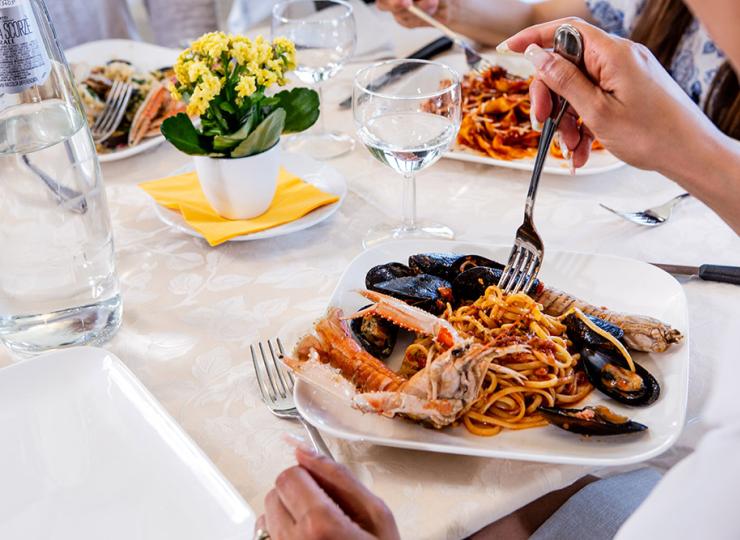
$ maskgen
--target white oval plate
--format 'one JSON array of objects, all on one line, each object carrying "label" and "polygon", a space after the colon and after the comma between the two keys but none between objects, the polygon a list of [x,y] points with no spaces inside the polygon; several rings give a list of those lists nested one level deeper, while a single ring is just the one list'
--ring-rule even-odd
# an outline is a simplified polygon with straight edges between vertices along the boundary
[{"label": "white oval plate", "polygon": [[[535,163],[535,157],[530,157],[513,160],[501,160],[484,155],[473,150],[456,144],[450,151],[444,153],[442,157],[457,160],[495,166],[512,169],[532,171]],[[622,167],[626,164],[606,150],[594,150],[587,164],[576,170],[576,175],[584,176],[605,173]],[[512,74],[523,77],[530,77],[533,73],[533,66],[520,55],[500,55],[493,53],[485,56],[493,63],[503,67]],[[570,175],[567,161],[549,154],[543,168],[543,173],[558,175]],[[458,71],[461,76],[469,70],[465,62],[464,56],[459,53],[442,57],[438,60]]]},{"label": "white oval plate", "polygon": [[[300,231],[313,226],[327,219],[336,212],[343,202],[347,193],[347,186],[345,178],[339,171],[327,164],[313,159],[305,155],[283,152],[282,157],[282,166],[292,174],[328,193],[338,196],[339,200],[335,203],[318,208],[299,219],[276,227],[251,234],[235,237],[227,241],[248,241],[272,238]],[[197,237],[204,238],[199,232],[190,227],[179,212],[163,207],[152,200],[152,204],[158,217],[165,223],[186,234]],[[179,170],[177,174],[187,172],[194,167],[190,166],[185,170]]]},{"label": "white oval plate", "polygon": [[[614,310],[653,316],[670,324],[684,333],[684,341],[661,354],[634,353],[635,359],[656,377],[661,386],[661,396],[652,406],[641,408],[632,408],[621,405],[595,391],[579,406],[603,403],[619,414],[626,415],[649,426],[649,430],[641,434],[587,438],[550,426],[520,431],[506,431],[494,437],[474,436],[462,426],[436,430],[402,419],[362,413],[340,399],[299,380],[295,390],[296,405],[303,416],[311,423],[332,436],[382,445],[436,452],[543,462],[605,466],[623,465],[647,460],[667,450],[677,439],[684,425],[688,390],[689,354],[689,334],[687,304],[683,289],[675,279],[660,269],[640,261],[612,256],[551,251],[544,263],[540,275],[544,282],[597,305],[605,305]],[[365,251],[352,261],[341,278],[330,301],[330,305],[341,307],[348,314],[368,303],[355,292],[363,288],[366,273],[372,266],[393,261],[405,262],[410,254],[428,252],[475,253],[504,262],[512,248],[433,240],[389,242]],[[392,368],[399,367],[405,348],[399,344],[389,361]],[[309,329],[288,329],[285,343],[292,343]]]},{"label": "white oval plate", "polygon": [[0,476],[4,481],[0,494],[0,538],[7,540],[152,540],[167,539],[190,540],[228,540],[251,538],[256,515],[226,479],[129,369],[109,351],[91,347],[68,348],[26,360],[0,370]]},{"label": "white oval plate", "polygon": [[[84,63],[92,66],[104,64],[113,59],[122,59],[130,62],[138,69],[146,71],[172,66],[176,61],[179,51],[143,42],[118,39],[89,42],[72,48],[64,52],[69,63]],[[112,152],[99,155],[99,162],[111,162],[131,157],[151,149],[165,141],[164,137],[160,135],[145,140],[135,146]]]}]

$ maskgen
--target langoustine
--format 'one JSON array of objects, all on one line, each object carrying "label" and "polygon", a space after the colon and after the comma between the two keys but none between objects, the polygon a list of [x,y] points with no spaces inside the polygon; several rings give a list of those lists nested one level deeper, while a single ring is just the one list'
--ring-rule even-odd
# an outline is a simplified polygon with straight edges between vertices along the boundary
[{"label": "langoustine", "polygon": [[592,305],[569,294],[550,287],[544,287],[533,296],[537,302],[542,304],[544,312],[550,315],[559,316],[577,308],[588,315],[592,315],[615,325],[624,331],[623,339],[626,345],[631,349],[644,352],[663,352],[672,344],[680,342],[683,337],[681,332],[655,318],[639,315],[621,313]]},{"label": "langoustine", "polygon": [[316,369],[339,372],[345,380],[350,381],[355,390],[349,396],[354,407],[362,411],[382,414],[390,417],[400,414],[438,428],[449,425],[462,416],[476,401],[487,370],[492,360],[501,356],[529,351],[525,345],[498,347],[476,343],[462,338],[447,321],[391,297],[372,291],[360,291],[362,295],[375,303],[359,313],[372,312],[412,331],[432,336],[444,351],[428,361],[425,367],[408,379],[400,376],[363,350],[353,338],[340,309],[330,307],[326,316],[315,324],[315,334],[309,334],[297,344],[292,357],[285,357],[284,362],[299,375],[317,385]]}]

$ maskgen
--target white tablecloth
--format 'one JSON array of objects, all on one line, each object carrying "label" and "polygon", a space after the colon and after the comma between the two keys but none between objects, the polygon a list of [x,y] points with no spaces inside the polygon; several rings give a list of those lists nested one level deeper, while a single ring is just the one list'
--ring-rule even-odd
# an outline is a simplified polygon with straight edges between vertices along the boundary
[{"label": "white tablecloth", "polygon": [[[369,227],[400,212],[400,180],[392,171],[373,160],[361,145],[351,154],[330,162],[346,176],[351,192],[335,217],[309,230],[272,240],[226,244],[212,249],[203,241],[171,229],[157,219],[146,195],[135,186],[138,182],[163,176],[187,163],[189,159],[166,144],[151,152],[122,162],[106,164],[103,168],[112,215],[125,310],[122,328],[107,346],[127,364],[197,442],[258,513],[263,509],[263,498],[281,469],[292,464],[291,449],[280,440],[283,432],[302,433],[299,425],[275,419],[261,403],[248,352],[250,342],[280,334],[285,327],[309,323],[324,310],[328,298],[346,264],[362,250],[361,239]],[[345,463],[392,507],[404,538],[460,538],[549,491],[564,486],[587,472],[585,468],[433,454],[347,443],[327,438],[338,460]],[[548,249],[616,254],[653,262],[740,264],[740,239],[706,207],[694,199],[684,201],[668,224],[651,230],[626,223],[598,207],[598,202],[625,209],[644,207],[663,201],[680,192],[680,188],[660,175],[627,167],[596,177],[543,177],[536,209],[538,227]],[[459,239],[508,244],[520,222],[529,173],[442,160],[419,176],[419,214],[452,225]],[[688,415],[690,426],[677,446],[655,462],[668,466],[687,451],[701,432],[700,409],[710,389],[713,359],[738,353],[721,348],[712,336],[738,330],[737,307],[740,303],[740,287],[691,280],[685,284],[691,319],[691,383]],[[349,66],[325,90],[328,126],[353,132],[351,112],[339,112],[334,105],[348,93],[355,66]],[[415,32],[397,51],[403,55],[430,38],[429,31]],[[0,364],[10,363],[9,353],[0,349]]]}]

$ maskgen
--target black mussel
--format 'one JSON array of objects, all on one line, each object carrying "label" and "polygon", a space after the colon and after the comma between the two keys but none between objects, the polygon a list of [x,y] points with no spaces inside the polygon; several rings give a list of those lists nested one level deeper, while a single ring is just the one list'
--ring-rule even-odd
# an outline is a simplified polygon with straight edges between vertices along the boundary
[{"label": "black mussel", "polygon": [[[573,342],[577,350],[586,347],[601,350],[611,351],[616,348],[610,341],[593,331],[585,322],[574,313],[566,317],[563,321],[567,329],[568,336]],[[624,334],[623,330],[619,327],[609,322],[594,316],[587,315],[585,316],[600,329],[610,334],[618,340],[621,340]]]},{"label": "black mussel", "polygon": [[350,326],[357,339],[364,349],[372,355],[383,360],[391,355],[397,339],[398,333],[398,328],[390,322],[374,314],[368,313],[361,317],[355,318],[351,320]]},{"label": "black mussel", "polygon": [[[606,346],[610,349],[615,348],[612,343],[589,328],[587,324],[579,317],[574,313],[572,313],[563,320],[568,331],[568,336],[577,347],[584,347],[589,346],[599,348]],[[624,335],[624,331],[618,326],[609,322],[592,315],[585,316],[600,329],[621,340]]]},{"label": "black mussel", "polygon": [[366,275],[365,284],[367,289],[374,290],[374,285],[378,283],[388,281],[400,277],[411,276],[415,274],[413,270],[404,264],[396,262],[386,263],[387,264],[378,265],[370,269]]},{"label": "black mussel", "polygon": [[635,362],[635,372],[629,369],[626,361],[617,350],[609,352],[588,347],[584,347],[580,352],[582,364],[589,380],[599,391],[621,403],[634,406],[645,406],[654,403],[660,395],[660,387],[655,377],[643,367]]},{"label": "black mussel", "polygon": [[453,302],[453,298],[451,285],[448,281],[438,277],[426,274],[401,277],[374,284],[373,290],[395,297],[417,307],[436,314],[441,313],[445,308],[447,302]]},{"label": "black mussel", "polygon": [[539,407],[538,411],[543,415],[548,422],[562,429],[579,434],[601,436],[625,434],[644,431],[648,429],[645,425],[631,420],[626,417],[617,414],[604,406],[589,406],[581,409],[563,408]]},{"label": "black mussel", "polygon": [[457,258],[452,264],[449,271],[449,276],[454,279],[458,275],[463,272],[472,268],[480,266],[500,270],[504,270],[504,265],[480,255],[465,255]]},{"label": "black mussel", "polygon": [[445,279],[449,279],[451,265],[459,258],[459,254],[447,253],[423,253],[409,256],[409,267],[419,274],[427,274],[439,277]]},{"label": "black mussel", "polygon": [[[461,273],[452,281],[453,293],[455,298],[459,301],[467,300],[474,301],[484,294],[487,288],[492,285],[497,285],[502,274],[502,270],[498,269],[481,266],[477,266],[469,269]],[[527,294],[533,295],[537,291],[540,286],[540,282],[535,279]]]}]

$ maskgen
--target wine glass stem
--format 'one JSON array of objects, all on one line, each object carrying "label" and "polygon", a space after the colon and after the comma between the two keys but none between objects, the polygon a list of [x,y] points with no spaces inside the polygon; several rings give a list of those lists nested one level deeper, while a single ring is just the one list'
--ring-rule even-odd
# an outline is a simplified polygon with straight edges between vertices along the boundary
[{"label": "wine glass stem", "polygon": [[403,188],[403,229],[408,230],[412,230],[416,228],[416,188],[415,173],[404,173]]},{"label": "wine glass stem", "polygon": [[316,129],[315,133],[318,135],[322,135],[326,133],[325,114],[325,103],[323,97],[323,91],[322,93],[323,86],[322,82],[316,83],[316,88],[319,98],[319,117],[316,123]]}]

